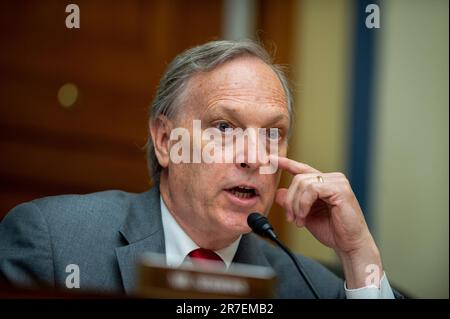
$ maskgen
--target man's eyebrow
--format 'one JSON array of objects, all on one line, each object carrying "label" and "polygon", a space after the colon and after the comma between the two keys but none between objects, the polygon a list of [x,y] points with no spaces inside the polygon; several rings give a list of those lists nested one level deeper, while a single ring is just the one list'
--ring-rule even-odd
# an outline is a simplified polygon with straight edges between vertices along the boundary
[{"label": "man's eyebrow", "polygon": [[270,122],[273,123],[278,123],[283,121],[286,120],[288,125],[289,125],[289,116],[285,114],[281,113],[280,113],[274,117]]}]

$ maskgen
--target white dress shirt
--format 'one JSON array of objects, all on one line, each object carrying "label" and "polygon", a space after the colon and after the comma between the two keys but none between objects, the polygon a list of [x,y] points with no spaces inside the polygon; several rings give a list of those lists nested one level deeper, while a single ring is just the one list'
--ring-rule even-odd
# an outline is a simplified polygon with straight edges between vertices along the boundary
[{"label": "white dress shirt", "polygon": [[[162,198],[160,196],[161,209],[165,243],[166,257],[166,264],[172,267],[178,267],[185,261],[189,262],[188,254],[194,250],[200,248],[185,232],[177,222],[169,211]],[[239,238],[228,246],[220,250],[214,252],[219,255],[224,262],[227,268],[230,266],[239,245],[240,240],[242,236],[239,237]]]},{"label": "white dress shirt", "polygon": [[[189,260],[188,254],[194,250],[200,248],[185,232],[177,222],[169,211],[161,196],[160,198],[162,221],[165,241],[166,261],[167,265],[174,267],[178,267],[184,262]],[[375,286],[370,286],[354,289],[347,289],[345,281],[344,283],[344,287],[347,299],[394,299],[394,295],[384,272],[380,282],[380,289]],[[215,251],[223,260],[227,268],[230,266],[238,248],[242,235],[239,238],[228,246],[220,250]]]}]

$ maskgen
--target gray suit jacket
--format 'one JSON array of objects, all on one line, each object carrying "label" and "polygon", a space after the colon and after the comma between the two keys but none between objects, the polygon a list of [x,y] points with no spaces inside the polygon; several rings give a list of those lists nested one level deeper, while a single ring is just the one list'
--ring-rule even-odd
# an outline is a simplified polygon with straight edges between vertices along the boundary
[{"label": "gray suit jacket", "polygon": [[[160,208],[159,189],[155,187],[144,193],[134,194],[114,190],[84,195],[67,195],[43,198],[22,204],[11,210],[0,224],[0,277],[16,284],[35,285],[40,283],[63,288],[67,277],[66,266],[70,264],[78,264],[80,271],[80,288],[117,293],[131,293],[134,287],[135,265],[139,254],[146,251],[165,253],[165,247]],[[243,235],[233,262],[273,267],[278,277],[276,296],[282,298],[313,298],[311,291],[298,273],[294,265],[284,252],[252,234]],[[299,256],[300,260],[322,298],[345,298],[342,280],[318,263],[305,257]]]}]

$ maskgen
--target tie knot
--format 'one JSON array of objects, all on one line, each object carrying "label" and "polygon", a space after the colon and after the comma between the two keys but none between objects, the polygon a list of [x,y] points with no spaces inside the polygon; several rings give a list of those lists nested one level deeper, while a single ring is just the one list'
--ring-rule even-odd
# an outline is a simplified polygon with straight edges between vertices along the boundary
[{"label": "tie knot", "polygon": [[226,265],[225,264],[220,256],[213,251],[208,249],[199,248],[190,252],[188,256],[190,257],[193,264],[203,267],[207,267],[211,265],[210,261],[213,261],[218,262],[220,266],[224,267]]}]

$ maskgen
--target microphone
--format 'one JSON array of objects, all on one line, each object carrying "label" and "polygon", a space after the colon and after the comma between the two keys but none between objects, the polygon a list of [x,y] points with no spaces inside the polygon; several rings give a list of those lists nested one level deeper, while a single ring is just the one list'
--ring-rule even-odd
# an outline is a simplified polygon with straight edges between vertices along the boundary
[{"label": "microphone", "polygon": [[312,284],[310,279],[307,275],[299,261],[295,256],[278,238],[272,226],[269,222],[267,218],[258,212],[254,212],[248,215],[247,222],[250,228],[257,234],[263,237],[268,238],[273,241],[291,258],[295,265],[298,271],[308,286],[316,299],[321,299],[317,291]]}]

